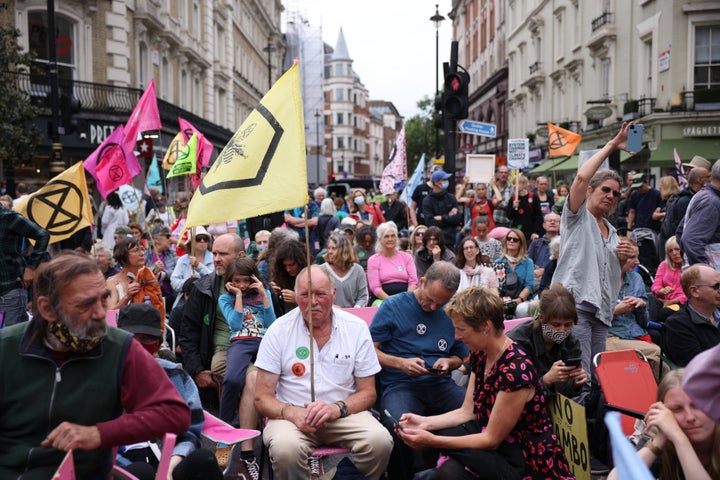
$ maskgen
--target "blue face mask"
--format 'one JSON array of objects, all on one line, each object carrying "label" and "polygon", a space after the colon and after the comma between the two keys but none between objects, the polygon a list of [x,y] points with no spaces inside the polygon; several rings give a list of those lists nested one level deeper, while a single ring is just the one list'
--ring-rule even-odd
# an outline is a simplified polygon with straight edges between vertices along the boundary
[{"label": "blue face mask", "polygon": [[365,203],[365,201],[364,197],[360,196],[354,198],[354,203],[359,206]]},{"label": "blue face mask", "polygon": [[449,182],[450,181],[446,180],[442,182],[441,183],[441,188],[445,190],[449,187]]}]

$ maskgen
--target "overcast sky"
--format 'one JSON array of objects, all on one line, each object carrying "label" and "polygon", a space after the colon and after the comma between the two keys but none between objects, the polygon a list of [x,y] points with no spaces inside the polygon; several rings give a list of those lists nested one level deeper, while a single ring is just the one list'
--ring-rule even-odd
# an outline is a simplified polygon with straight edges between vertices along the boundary
[{"label": "overcast sky", "polygon": [[439,82],[442,90],[442,62],[449,61],[452,24],[447,15],[451,8],[451,0],[281,0],[287,11],[298,11],[304,14],[311,26],[322,26],[324,42],[335,47],[340,29],[342,27],[354,69],[369,92],[370,99],[391,101],[406,119],[419,113],[416,103],[425,96],[432,96],[435,90],[435,26],[429,19],[435,12],[435,5],[439,3],[439,11],[446,19],[441,25],[439,32]]}]

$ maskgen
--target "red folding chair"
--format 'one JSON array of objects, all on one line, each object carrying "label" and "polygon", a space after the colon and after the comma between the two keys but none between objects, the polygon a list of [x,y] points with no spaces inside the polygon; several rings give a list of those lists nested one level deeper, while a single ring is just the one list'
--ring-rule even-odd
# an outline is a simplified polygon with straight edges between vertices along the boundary
[{"label": "red folding chair", "polygon": [[622,414],[621,421],[623,432],[628,436],[633,435],[635,419],[643,419],[652,403],[656,402],[657,390],[657,384],[654,375],[645,355],[638,350],[619,350],[598,353],[593,360],[596,375],[605,398],[607,408],[618,411]]}]

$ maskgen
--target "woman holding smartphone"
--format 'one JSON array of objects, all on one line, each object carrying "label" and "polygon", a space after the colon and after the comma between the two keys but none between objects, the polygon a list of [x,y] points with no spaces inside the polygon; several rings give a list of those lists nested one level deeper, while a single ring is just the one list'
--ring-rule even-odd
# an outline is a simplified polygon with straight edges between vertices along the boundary
[{"label": "woman holding smartphone", "polygon": [[[637,245],[628,240],[620,240],[615,228],[606,217],[614,211],[621,196],[622,179],[617,172],[609,169],[599,169],[604,160],[616,151],[625,149],[627,145],[629,124],[624,122],[617,135],[580,167],[570,189],[561,217],[562,250],[553,279],[568,288],[574,296],[578,313],[578,323],[574,328],[574,332],[581,344],[583,369],[590,372],[593,355],[604,351],[609,328],[612,322],[613,311],[621,285],[621,266],[626,259],[637,252]],[[577,401],[584,405],[591,388],[592,379],[585,384]]]},{"label": "woman holding smartphone", "polygon": [[496,293],[484,287],[470,287],[457,293],[445,307],[454,325],[456,338],[462,340],[470,350],[470,377],[465,398],[461,407],[441,415],[427,416],[405,413],[399,418],[402,429],[396,429],[396,434],[407,444],[413,448],[429,447],[439,449],[441,454],[437,470],[432,478],[458,480],[484,478],[575,479],[555,433],[547,410],[542,382],[529,355],[504,334],[504,310],[502,301]]},{"label": "woman holding smartphone", "polygon": [[574,299],[571,293],[560,284],[554,284],[541,295],[538,315],[530,322],[522,323],[507,333],[531,359],[543,381],[546,392],[559,393],[569,397],[576,396],[589,378],[581,364],[581,346],[572,333],[573,326],[577,324],[578,318]]}]

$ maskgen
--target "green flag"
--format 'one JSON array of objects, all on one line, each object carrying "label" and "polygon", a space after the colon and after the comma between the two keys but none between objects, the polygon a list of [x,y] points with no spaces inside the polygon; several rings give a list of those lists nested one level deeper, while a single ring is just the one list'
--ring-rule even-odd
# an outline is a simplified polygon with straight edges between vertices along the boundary
[{"label": "green flag", "polygon": [[167,173],[167,178],[184,175],[195,174],[196,172],[197,142],[197,134],[193,132],[193,135],[188,142],[184,149],[180,153],[176,161],[173,165],[171,170]]}]

